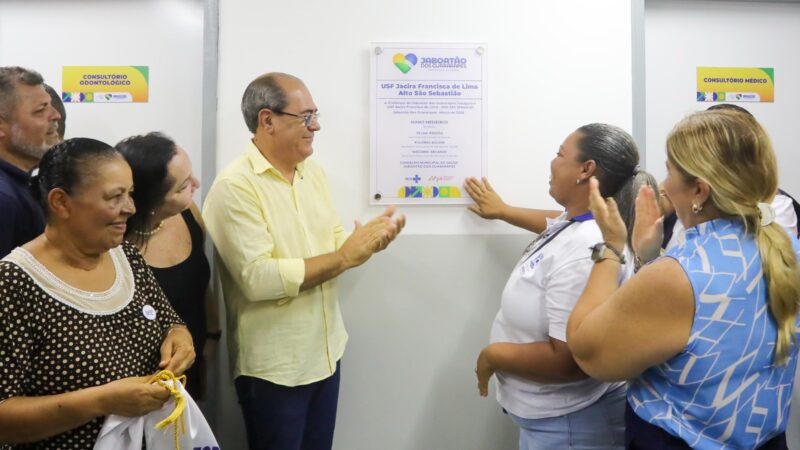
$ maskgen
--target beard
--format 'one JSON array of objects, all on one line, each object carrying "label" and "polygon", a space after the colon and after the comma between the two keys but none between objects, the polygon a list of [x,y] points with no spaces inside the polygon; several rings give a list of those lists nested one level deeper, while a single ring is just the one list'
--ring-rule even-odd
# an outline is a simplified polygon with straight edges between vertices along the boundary
[{"label": "beard", "polygon": [[15,123],[11,128],[11,151],[27,159],[34,159],[39,161],[50,146],[46,140],[44,140],[40,143],[30,142],[25,140],[17,125]]},{"label": "beard", "polygon": [[45,142],[46,146],[49,148],[63,141],[63,140],[60,134],[55,133],[51,133],[46,137]]}]

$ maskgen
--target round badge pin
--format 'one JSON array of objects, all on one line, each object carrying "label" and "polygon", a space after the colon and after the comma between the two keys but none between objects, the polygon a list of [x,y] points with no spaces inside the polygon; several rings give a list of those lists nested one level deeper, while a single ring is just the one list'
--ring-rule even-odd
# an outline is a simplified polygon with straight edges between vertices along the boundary
[{"label": "round badge pin", "polygon": [[155,320],[157,312],[156,311],[153,307],[149,305],[145,305],[142,310],[143,316],[149,320]]}]

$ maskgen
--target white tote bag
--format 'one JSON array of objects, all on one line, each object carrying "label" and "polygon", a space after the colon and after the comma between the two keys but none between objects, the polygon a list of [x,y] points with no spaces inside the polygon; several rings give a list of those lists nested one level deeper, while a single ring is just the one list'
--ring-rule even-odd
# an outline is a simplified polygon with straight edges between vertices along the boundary
[{"label": "white tote bag", "polygon": [[161,371],[152,379],[171,391],[171,397],[160,409],[140,417],[125,417],[113,415],[107,417],[97,439],[94,450],[140,450],[144,436],[147,450],[220,450],[217,442],[201,411],[184,387],[179,378],[175,378],[169,371]]}]

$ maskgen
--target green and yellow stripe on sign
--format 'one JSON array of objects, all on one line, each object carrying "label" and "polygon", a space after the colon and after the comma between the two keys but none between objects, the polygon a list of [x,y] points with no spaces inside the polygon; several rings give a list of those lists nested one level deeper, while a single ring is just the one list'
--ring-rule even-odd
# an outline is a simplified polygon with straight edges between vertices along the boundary
[{"label": "green and yellow stripe on sign", "polygon": [[429,186],[415,185],[413,186],[403,186],[398,189],[397,194],[398,198],[459,198],[462,196],[459,188],[455,186]]}]

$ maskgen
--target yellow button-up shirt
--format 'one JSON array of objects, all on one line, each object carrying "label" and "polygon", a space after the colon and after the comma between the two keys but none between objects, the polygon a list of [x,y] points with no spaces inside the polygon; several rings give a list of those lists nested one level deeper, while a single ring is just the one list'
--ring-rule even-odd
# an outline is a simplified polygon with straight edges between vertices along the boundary
[{"label": "yellow button-up shirt", "polygon": [[202,213],[208,232],[216,247],[217,260],[227,311],[227,331],[233,376],[246,375],[287,386],[305,385],[333,375],[348,338],[341,316],[335,278],[303,292],[299,291],[305,275],[304,259],[332,252],[340,247],[347,235],[333,206],[324,172],[314,161],[308,160],[296,166],[293,183],[289,183],[267,160],[251,141],[244,154],[219,173],[206,198]]}]

